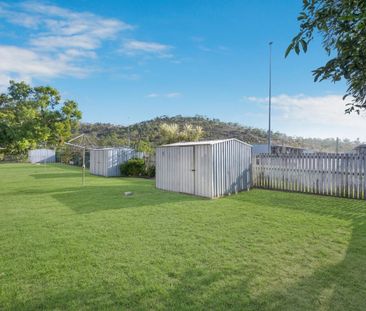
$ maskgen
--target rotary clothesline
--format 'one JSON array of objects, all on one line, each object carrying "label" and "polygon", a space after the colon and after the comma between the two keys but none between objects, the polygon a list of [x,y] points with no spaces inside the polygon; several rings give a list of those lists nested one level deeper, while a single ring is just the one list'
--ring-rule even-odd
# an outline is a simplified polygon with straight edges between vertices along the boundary
[{"label": "rotary clothesline", "polygon": [[88,148],[88,150],[98,147],[84,134],[82,134],[65,143],[65,144],[75,148],[81,149],[82,151],[82,185],[86,184],[85,183],[85,152]]}]

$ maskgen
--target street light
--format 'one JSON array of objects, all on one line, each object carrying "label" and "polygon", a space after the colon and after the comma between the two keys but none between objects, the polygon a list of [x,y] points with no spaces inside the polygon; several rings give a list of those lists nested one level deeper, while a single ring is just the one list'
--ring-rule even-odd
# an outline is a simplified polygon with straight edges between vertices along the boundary
[{"label": "street light", "polygon": [[269,42],[269,101],[269,110],[268,129],[268,152],[271,153],[271,103],[272,81],[272,76],[271,78],[272,72],[271,66],[272,64],[272,46],[273,42]]}]

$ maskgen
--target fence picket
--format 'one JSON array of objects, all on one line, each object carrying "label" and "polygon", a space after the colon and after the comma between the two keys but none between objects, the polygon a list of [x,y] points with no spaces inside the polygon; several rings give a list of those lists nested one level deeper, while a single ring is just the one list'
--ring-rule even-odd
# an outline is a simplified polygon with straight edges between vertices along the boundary
[{"label": "fence picket", "polygon": [[273,189],[295,192],[302,192],[351,198],[362,199],[366,199],[366,155],[336,154],[328,154],[275,155],[263,154],[257,156],[253,161],[253,185],[260,188]]},{"label": "fence picket", "polygon": [[363,199],[366,200],[366,155],[362,155],[363,159]]}]

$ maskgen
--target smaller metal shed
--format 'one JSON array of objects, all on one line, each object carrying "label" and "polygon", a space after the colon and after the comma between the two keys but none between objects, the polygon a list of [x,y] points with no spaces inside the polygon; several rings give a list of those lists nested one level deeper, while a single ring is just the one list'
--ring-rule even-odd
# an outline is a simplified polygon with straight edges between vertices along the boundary
[{"label": "smaller metal shed", "polygon": [[212,198],[235,193],[244,190],[248,190],[251,185],[251,160],[252,146],[237,139],[226,139],[220,140],[180,143],[165,145],[157,148],[156,155],[156,187],[160,189],[197,195]]},{"label": "smaller metal shed", "polygon": [[29,150],[28,155],[28,159],[30,163],[52,163],[56,162],[55,151],[56,150],[50,149],[35,149],[33,150]]},{"label": "smaller metal shed", "polygon": [[130,148],[122,147],[124,148],[112,148],[90,149],[90,173],[96,175],[108,177],[115,176],[120,176],[120,164],[126,162],[132,158],[143,158],[143,153],[136,151]]}]

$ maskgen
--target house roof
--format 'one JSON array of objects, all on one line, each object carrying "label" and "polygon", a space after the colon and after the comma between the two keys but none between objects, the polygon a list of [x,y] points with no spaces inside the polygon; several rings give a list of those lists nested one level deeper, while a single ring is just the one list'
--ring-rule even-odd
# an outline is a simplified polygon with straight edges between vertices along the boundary
[{"label": "house roof", "polygon": [[[275,144],[271,144],[271,147],[281,147],[295,149],[302,150],[306,150],[306,148],[301,147],[297,147],[286,145]],[[268,144],[253,144],[253,146],[268,146]]]},{"label": "house roof", "polygon": [[225,142],[232,141],[236,141],[243,144],[250,146],[253,146],[235,138],[231,138],[232,139],[209,140],[205,141],[187,142],[181,142],[163,145],[159,147],[182,147],[187,146],[206,145],[213,145]]},{"label": "house roof", "polygon": [[362,144],[357,146],[353,149],[355,149],[358,150],[356,149],[366,148],[366,144]]}]

